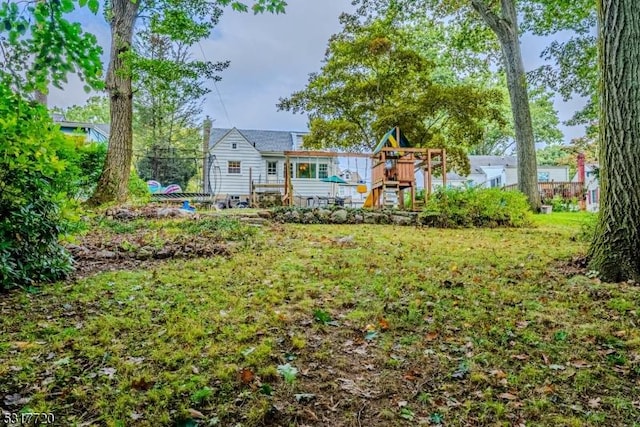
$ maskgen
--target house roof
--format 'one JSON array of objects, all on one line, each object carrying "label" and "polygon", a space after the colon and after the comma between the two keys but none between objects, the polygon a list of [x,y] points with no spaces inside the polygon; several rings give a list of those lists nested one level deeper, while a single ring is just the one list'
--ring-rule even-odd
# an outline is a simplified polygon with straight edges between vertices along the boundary
[{"label": "house roof", "polygon": [[83,122],[78,122],[62,120],[55,120],[55,123],[62,128],[73,130],[80,128],[89,130],[92,129],[101,134],[108,139],[110,132],[110,124],[103,124]]},{"label": "house roof", "polygon": [[[306,134],[306,132],[286,131],[262,130],[255,130],[235,129],[241,134],[260,152],[281,152],[293,149],[295,145],[294,140],[295,136]],[[212,147],[229,133],[233,129],[223,128],[211,128],[210,148]]]},{"label": "house roof", "polygon": [[478,168],[492,166],[503,166],[508,167],[517,165],[517,158],[514,156],[501,156],[479,155],[470,155],[469,157],[470,165],[472,170]]}]

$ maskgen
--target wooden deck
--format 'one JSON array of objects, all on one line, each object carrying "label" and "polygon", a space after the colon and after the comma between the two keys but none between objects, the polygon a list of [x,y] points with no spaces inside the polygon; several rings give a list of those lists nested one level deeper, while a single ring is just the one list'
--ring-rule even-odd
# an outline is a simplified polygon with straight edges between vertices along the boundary
[{"label": "wooden deck", "polygon": [[[576,182],[555,181],[553,182],[538,182],[538,188],[543,202],[550,200],[557,196],[565,200],[577,199],[578,200],[582,199],[585,193],[585,188],[584,183]],[[503,187],[503,189],[508,191],[517,190],[517,184],[513,184],[508,186]]]}]

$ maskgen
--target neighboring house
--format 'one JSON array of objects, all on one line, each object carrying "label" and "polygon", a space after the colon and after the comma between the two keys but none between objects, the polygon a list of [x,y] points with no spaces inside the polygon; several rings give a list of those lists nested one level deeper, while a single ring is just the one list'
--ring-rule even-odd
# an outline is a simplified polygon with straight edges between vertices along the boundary
[{"label": "neighboring house", "polygon": [[[517,172],[517,158],[514,156],[483,156],[469,155],[470,167],[470,174],[467,176],[462,176],[452,172],[447,174],[447,184],[454,187],[466,185],[485,187],[489,188],[513,185],[518,183]],[[538,182],[565,182],[569,181],[569,170],[568,166],[558,166],[538,165]]]},{"label": "neighboring house", "polygon": [[[284,184],[285,162],[285,151],[298,150],[301,146],[304,132],[212,128],[209,142],[208,171],[208,191],[221,198],[228,198],[232,200],[247,200],[250,196],[250,176],[254,184]],[[294,199],[306,202],[307,198],[335,196],[337,184],[321,181],[339,173],[337,157],[307,156],[290,156],[292,184],[294,191]],[[272,187],[270,188],[257,188],[257,192],[285,192],[282,188]]]},{"label": "neighboring house", "polygon": [[[356,207],[362,207],[365,201],[370,188],[369,189],[368,183],[360,175],[357,170],[345,169],[339,173],[339,177],[344,180],[347,184],[341,184],[338,188],[338,194],[340,197],[350,201],[351,206]],[[367,190],[364,192],[358,192],[359,189]]]},{"label": "neighboring house", "polygon": [[87,141],[91,142],[108,143],[110,130],[110,126],[107,124],[101,124],[69,121],[65,120],[64,116],[60,114],[54,114],[53,117],[55,124],[59,125],[62,132],[66,134],[75,135],[85,135]]},{"label": "neighboring house", "polygon": [[[598,176],[597,172],[599,168],[598,164],[592,164],[585,164],[585,170],[586,210],[590,212],[596,212],[599,210],[600,198],[600,190]],[[579,182],[579,171],[573,176],[572,182]]]}]

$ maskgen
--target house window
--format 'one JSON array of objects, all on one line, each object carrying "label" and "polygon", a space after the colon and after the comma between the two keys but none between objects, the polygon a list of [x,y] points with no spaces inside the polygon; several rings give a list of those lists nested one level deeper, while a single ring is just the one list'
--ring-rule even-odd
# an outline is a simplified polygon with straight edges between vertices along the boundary
[{"label": "house window", "polygon": [[268,161],[267,164],[267,174],[270,175],[277,175],[277,162],[275,161]]},{"label": "house window", "polygon": [[324,164],[324,163],[318,165],[318,178],[321,179],[328,178],[328,164]]},{"label": "house window", "polygon": [[296,163],[296,178],[316,178],[316,164],[310,163]]},{"label": "house window", "polygon": [[490,181],[490,186],[491,188],[500,187],[502,184],[501,176],[498,176]]},{"label": "house window", "polygon": [[232,149],[237,149],[237,142],[236,144],[235,142],[231,144]]},{"label": "house window", "polygon": [[228,161],[228,173],[231,174],[240,174],[241,172],[241,162],[239,161]]},{"label": "house window", "polygon": [[590,202],[593,203],[599,203],[598,196],[598,194],[597,189],[595,189],[590,191]]},{"label": "house window", "polygon": [[549,172],[538,172],[538,181],[541,182],[549,182],[550,176],[549,177]]}]

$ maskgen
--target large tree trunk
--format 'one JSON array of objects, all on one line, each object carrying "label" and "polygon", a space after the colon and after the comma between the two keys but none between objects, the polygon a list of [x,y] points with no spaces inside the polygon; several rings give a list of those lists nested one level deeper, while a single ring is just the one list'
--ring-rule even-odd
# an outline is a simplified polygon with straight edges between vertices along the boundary
[{"label": "large tree trunk", "polygon": [[121,202],[126,200],[132,157],[132,121],[133,115],[131,74],[128,68],[128,55],[131,50],[131,46],[134,26],[140,1],[124,0],[112,0],[111,5],[111,34],[112,38],[109,64],[106,80],[106,87],[110,100],[110,114],[111,118],[109,144],[104,167],[95,192],[89,201],[92,206],[114,201]]},{"label": "large tree trunk", "polygon": [[492,12],[483,0],[471,0],[472,6],[482,17],[485,22],[496,34],[501,44],[514,123],[516,142],[516,151],[518,159],[518,189],[527,196],[531,208],[536,212],[540,210],[540,195],[537,184],[537,165],[533,130],[529,102],[526,77],[520,47],[517,18],[517,13],[514,0],[501,0],[501,18]]},{"label": "large tree trunk", "polygon": [[601,279],[613,282],[629,280],[640,281],[640,88],[638,81],[640,74],[640,2],[636,0],[599,0],[599,28],[601,107],[600,124],[600,173],[601,199],[598,225],[590,251],[590,268],[598,272]]}]

